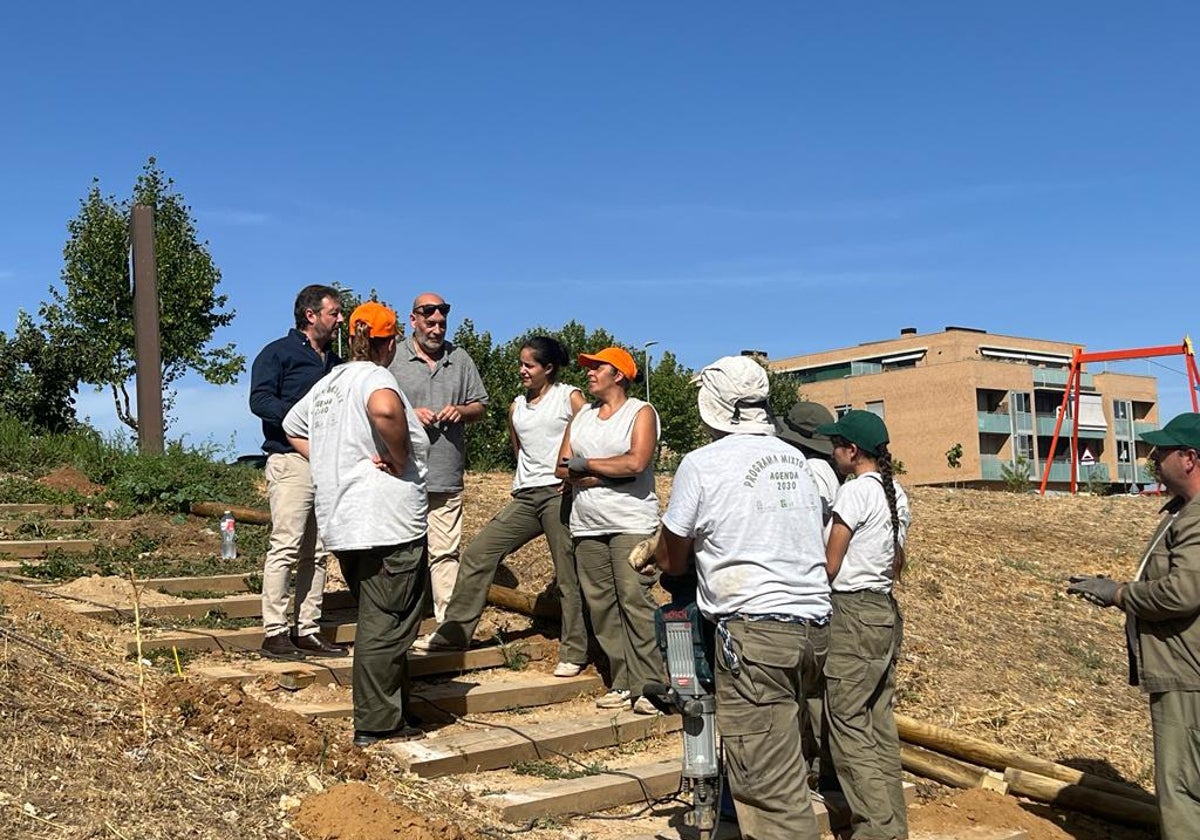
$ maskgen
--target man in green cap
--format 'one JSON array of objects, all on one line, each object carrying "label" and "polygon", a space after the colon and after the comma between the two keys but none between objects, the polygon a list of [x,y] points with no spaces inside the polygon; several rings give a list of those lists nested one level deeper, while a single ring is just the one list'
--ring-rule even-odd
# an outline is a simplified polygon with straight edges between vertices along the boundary
[{"label": "man in green cap", "polygon": [[1127,583],[1097,576],[1073,576],[1066,591],[1103,607],[1116,607],[1125,611],[1131,682],[1149,694],[1154,747],[1155,777],[1163,840],[1194,838],[1200,824],[1200,703],[1200,413],[1186,413],[1173,418],[1163,429],[1142,434],[1141,439],[1155,446],[1151,456],[1161,482],[1173,496],[1161,511],[1165,514],[1147,548],[1135,578]]}]

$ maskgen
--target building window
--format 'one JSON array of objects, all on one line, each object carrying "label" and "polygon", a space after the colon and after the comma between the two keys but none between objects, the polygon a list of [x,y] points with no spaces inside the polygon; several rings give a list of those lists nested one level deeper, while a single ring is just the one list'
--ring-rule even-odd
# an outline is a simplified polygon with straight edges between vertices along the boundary
[{"label": "building window", "polygon": [[835,406],[835,412],[836,418],[840,419],[853,409],[851,404],[844,404]]},{"label": "building window", "polygon": [[878,416],[881,420],[885,419],[884,410],[884,403],[881,399],[880,401],[868,401],[866,404],[866,410]]}]

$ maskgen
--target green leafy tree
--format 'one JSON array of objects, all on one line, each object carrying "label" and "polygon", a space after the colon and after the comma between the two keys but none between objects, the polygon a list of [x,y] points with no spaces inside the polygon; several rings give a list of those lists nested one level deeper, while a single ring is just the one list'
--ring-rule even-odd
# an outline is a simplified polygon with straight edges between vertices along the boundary
[{"label": "green leafy tree", "polygon": [[[218,292],[221,276],[204,241],[200,240],[190,209],[151,156],[139,177],[128,200],[102,195],[98,179],[94,181],[76,217],[68,222],[69,238],[64,248],[63,289],[50,288],[52,300],[41,307],[50,337],[60,352],[68,355],[80,382],[111,390],[118,419],[133,430],[138,429],[127,386],[135,371],[134,332],[129,253],[130,241],[129,221],[134,203],[152,206],[155,211],[155,242],[160,310],[160,343],[164,389],[191,370],[216,385],[231,384],[244,369],[245,359],[232,344],[213,346],[214,331],[231,324],[236,312],[226,308],[228,297]],[[164,409],[169,408],[173,392],[164,390]]]},{"label": "green leafy tree", "polygon": [[19,311],[15,330],[11,337],[0,331],[0,411],[20,420],[28,427],[37,432],[63,432],[73,427],[76,422],[73,393],[78,379],[73,357],[53,345],[27,312]]},{"label": "green leafy tree", "polygon": [[[964,451],[961,442],[957,442],[945,452],[948,466],[955,471],[961,469],[961,461]],[[957,477],[954,484],[957,488]]]}]

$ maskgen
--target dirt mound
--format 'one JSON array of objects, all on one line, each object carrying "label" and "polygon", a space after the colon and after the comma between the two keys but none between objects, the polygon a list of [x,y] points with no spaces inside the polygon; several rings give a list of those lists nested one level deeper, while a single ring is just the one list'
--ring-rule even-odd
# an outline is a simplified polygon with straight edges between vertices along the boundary
[{"label": "dirt mound", "polygon": [[81,496],[88,497],[102,492],[105,488],[92,482],[79,470],[69,465],[65,465],[56,468],[46,475],[36,480],[38,484],[47,488],[63,492],[76,492]]},{"label": "dirt mound", "polygon": [[73,612],[62,602],[43,597],[20,585],[0,581],[0,614],[23,631],[35,636],[61,641],[68,639],[103,648],[115,644],[116,630],[110,625],[83,617]]},{"label": "dirt mound", "polygon": [[136,597],[142,607],[161,606],[185,602],[185,599],[142,587],[139,597],[128,579],[118,576],[107,576],[91,575],[51,588],[53,592],[77,598],[86,602],[118,607],[132,607]]},{"label": "dirt mound", "polygon": [[304,798],[293,824],[306,840],[468,840],[473,837],[451,823],[435,818],[426,818],[402,805],[391,801],[364,783],[354,782],[336,786],[324,792]]},{"label": "dirt mound", "polygon": [[246,759],[262,756],[283,757],[294,763],[316,765],[323,772],[345,779],[361,779],[366,777],[367,760],[362,752],[353,748],[345,736],[333,736],[298,714],[280,710],[247,696],[240,688],[225,684],[214,684],[186,679],[172,679],[158,688],[153,704],[177,726],[201,735],[215,753]]},{"label": "dirt mound", "polygon": [[958,831],[981,826],[985,827],[1024,830],[1029,840],[1072,840],[1073,836],[1057,826],[1027,812],[1017,799],[994,792],[981,790],[966,790],[910,810],[909,827],[915,838],[919,838],[922,832],[952,837]]}]

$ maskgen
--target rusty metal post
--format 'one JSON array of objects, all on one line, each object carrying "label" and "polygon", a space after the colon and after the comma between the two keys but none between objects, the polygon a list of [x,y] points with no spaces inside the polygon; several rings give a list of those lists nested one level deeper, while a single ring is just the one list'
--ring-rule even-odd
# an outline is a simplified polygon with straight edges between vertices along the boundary
[{"label": "rusty metal post", "polygon": [[131,234],[133,257],[134,314],[137,412],[139,449],[144,454],[162,454],[164,450],[164,437],[159,312],[153,207],[135,204],[132,211]]}]

